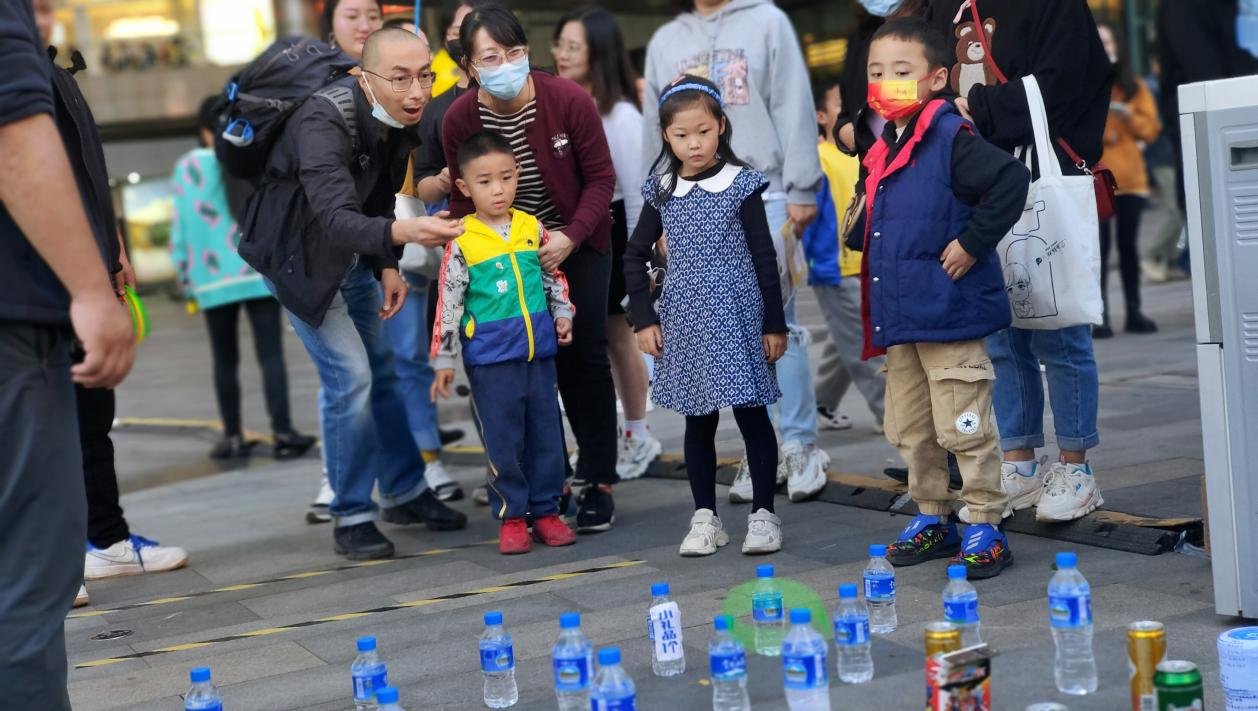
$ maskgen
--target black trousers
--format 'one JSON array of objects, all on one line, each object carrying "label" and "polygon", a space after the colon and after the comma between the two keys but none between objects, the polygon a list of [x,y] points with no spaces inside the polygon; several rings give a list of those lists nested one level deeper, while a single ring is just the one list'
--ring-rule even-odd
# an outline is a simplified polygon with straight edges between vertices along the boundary
[{"label": "black trousers", "polygon": [[1141,214],[1148,201],[1146,197],[1134,195],[1119,195],[1116,199],[1116,214],[1113,219],[1101,225],[1100,234],[1101,246],[1101,281],[1102,293],[1105,304],[1105,317],[1108,324],[1109,310],[1108,286],[1109,258],[1112,243],[1116,241],[1120,274],[1128,318],[1141,312],[1140,271],[1138,240]]},{"label": "black trousers", "polygon": [[79,439],[82,450],[82,465],[88,505],[88,541],[94,546],[102,549],[129,538],[131,534],[120,502],[114,455],[114,448],[110,435],[116,409],[116,399],[114,390],[85,388],[76,385],[75,389],[79,426]]},{"label": "black trousers", "polygon": [[0,320],[0,452],[0,590],[0,707],[69,711],[64,621],[82,581],[86,509],[73,384],[70,373],[70,330]]},{"label": "black trousers", "polygon": [[569,283],[569,296],[575,309],[572,345],[560,348],[557,358],[558,384],[568,421],[580,450],[576,478],[595,484],[615,484],[619,478],[616,473],[617,449],[617,428],[616,399],[607,350],[606,320],[612,258],[610,254],[602,254],[588,247],[580,247],[560,266]]},{"label": "black trousers", "polygon": [[292,429],[289,405],[287,378],[282,346],[282,330],[281,307],[277,300],[267,297],[219,306],[204,311],[212,349],[215,390],[225,435],[237,436],[242,434],[241,393],[238,374],[240,357],[239,352],[238,315],[241,305],[246,310],[252,330],[256,357],[262,372],[265,398],[273,432],[277,434],[288,434]]}]

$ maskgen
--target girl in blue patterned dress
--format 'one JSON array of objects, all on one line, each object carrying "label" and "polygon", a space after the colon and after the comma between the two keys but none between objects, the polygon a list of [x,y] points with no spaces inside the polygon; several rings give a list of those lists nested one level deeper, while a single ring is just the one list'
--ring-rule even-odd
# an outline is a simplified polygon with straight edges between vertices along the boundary
[{"label": "girl in blue patterned dress", "polygon": [[[715,511],[716,456],[715,437],[721,408],[731,407],[746,446],[753,486],[753,503],[743,553],[770,553],[781,549],[780,522],[773,509],[778,448],[767,407],[781,397],[773,365],[786,350],[787,332],[774,249],[761,196],[769,181],[737,159],[730,148],[731,127],[724,113],[720,92],[712,82],[693,76],[682,76],[661,93],[659,111],[664,146],[642,188],[645,204],[623,259],[631,313],[640,349],[656,358],[653,401],[686,416],[685,459],[696,510],[679,552],[684,556],[710,555],[730,539]],[[650,300],[651,282],[647,265],[653,245],[666,234],[668,268],[657,314]]]}]

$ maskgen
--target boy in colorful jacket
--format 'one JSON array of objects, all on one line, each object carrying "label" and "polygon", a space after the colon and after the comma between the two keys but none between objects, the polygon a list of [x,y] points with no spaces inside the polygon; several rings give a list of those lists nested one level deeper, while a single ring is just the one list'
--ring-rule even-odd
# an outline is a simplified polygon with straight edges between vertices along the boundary
[{"label": "boy in colorful jacket", "polygon": [[[865,357],[887,353],[886,434],[908,463],[910,491],[920,512],[888,550],[891,564],[903,566],[949,556],[966,566],[971,578],[993,577],[1013,561],[1007,539],[999,527],[1007,499],[1001,488],[998,434],[991,419],[993,370],[982,339],[1010,325],[1010,310],[995,246],[1022,215],[1030,177],[1025,165],[983,140],[949,102],[935,96],[946,88],[953,57],[942,34],[921,19],[908,18],[889,21],[873,35],[868,62],[869,104],[888,120],[885,131],[865,159],[867,196],[862,273]],[[972,524],[962,541],[952,515],[955,495],[949,491],[947,453],[955,453],[964,484],[959,496],[967,507],[961,514]]]},{"label": "boy in colorful jacket", "polygon": [[499,545],[501,554],[527,553],[531,547],[525,515],[533,517],[533,535],[545,545],[558,546],[573,544],[575,535],[557,514],[564,478],[564,443],[558,406],[555,356],[559,346],[571,344],[573,310],[562,273],[543,271],[537,253],[548,237],[537,218],[511,208],[518,184],[518,166],[509,143],[498,134],[482,132],[469,137],[460,148],[458,189],[473,202],[476,212],[465,219],[465,233],[447,245],[439,277],[438,321],[431,346],[436,371],[431,397],[448,397],[460,349],[476,406],[491,473],[488,488],[495,517],[502,521]]}]

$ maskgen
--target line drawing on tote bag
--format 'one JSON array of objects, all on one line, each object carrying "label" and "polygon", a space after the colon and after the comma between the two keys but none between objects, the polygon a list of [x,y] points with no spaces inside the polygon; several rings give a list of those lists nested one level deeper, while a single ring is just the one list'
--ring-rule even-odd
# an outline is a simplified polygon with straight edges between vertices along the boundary
[{"label": "line drawing on tote bag", "polygon": [[1051,244],[1037,233],[1041,228],[1040,214],[1047,208],[1042,200],[1024,209],[1023,215],[1011,230],[1011,234],[1019,239],[1010,240],[1004,245],[1003,256],[1005,288],[1015,317],[1022,319],[1058,316],[1056,285],[1053,276],[1053,265],[1050,257],[1063,246],[1058,242]]}]

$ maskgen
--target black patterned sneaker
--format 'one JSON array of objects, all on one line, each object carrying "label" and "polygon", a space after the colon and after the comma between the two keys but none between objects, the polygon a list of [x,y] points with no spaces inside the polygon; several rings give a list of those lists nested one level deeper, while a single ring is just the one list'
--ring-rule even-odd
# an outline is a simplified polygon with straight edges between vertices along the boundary
[{"label": "black patterned sneaker", "polygon": [[984,579],[997,576],[1006,567],[1012,564],[1013,558],[1006,536],[997,526],[990,524],[973,524],[968,527],[963,547],[950,562],[954,564],[963,564],[967,570],[967,579]]},{"label": "black patterned sneaker", "polygon": [[584,489],[580,497],[577,515],[577,529],[579,533],[603,532],[610,529],[614,520],[614,501],[612,495],[596,485],[591,485]]},{"label": "black patterned sneaker", "polygon": [[961,549],[961,540],[958,534],[956,524],[939,516],[929,516],[920,514],[915,516],[906,528],[893,543],[888,546],[888,560],[895,566],[912,566],[934,559],[951,557]]}]

